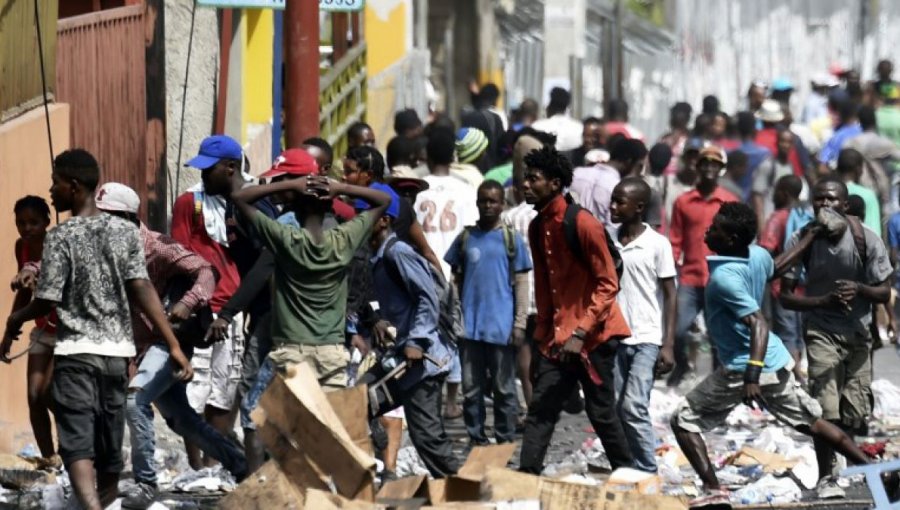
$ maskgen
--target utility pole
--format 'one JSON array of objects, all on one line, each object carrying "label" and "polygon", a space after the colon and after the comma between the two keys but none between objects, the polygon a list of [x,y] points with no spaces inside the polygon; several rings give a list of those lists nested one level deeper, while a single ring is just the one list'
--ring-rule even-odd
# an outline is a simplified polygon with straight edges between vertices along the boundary
[{"label": "utility pole", "polygon": [[[285,91],[286,135],[286,148],[297,148],[301,146],[304,139],[319,135],[319,11],[318,2],[309,0],[299,1],[286,1],[284,21],[286,86]],[[273,112],[276,119],[280,112]]]}]

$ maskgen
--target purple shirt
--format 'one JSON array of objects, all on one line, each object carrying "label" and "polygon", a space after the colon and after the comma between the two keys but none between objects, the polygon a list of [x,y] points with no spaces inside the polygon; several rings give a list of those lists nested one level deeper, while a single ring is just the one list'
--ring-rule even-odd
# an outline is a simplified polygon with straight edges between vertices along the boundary
[{"label": "purple shirt", "polygon": [[621,179],[619,172],[614,168],[607,165],[596,165],[598,166],[580,167],[575,169],[572,183],[569,190],[575,200],[579,205],[587,210],[605,225],[610,224],[609,210],[612,191]]}]

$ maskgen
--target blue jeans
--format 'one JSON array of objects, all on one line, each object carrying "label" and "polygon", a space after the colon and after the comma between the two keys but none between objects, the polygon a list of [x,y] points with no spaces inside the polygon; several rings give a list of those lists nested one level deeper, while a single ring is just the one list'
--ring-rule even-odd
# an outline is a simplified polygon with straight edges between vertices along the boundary
[{"label": "blue jeans", "polygon": [[[674,352],[676,366],[684,368],[689,365],[688,352],[688,332],[698,315],[705,307],[705,287],[697,287],[682,285],[677,288],[677,315]],[[719,363],[713,341],[713,363],[716,368]]]},{"label": "blue jeans", "polygon": [[256,430],[256,426],[251,419],[251,414],[257,407],[262,395],[268,387],[275,375],[275,365],[267,355],[263,360],[249,390],[242,398],[240,405],[240,420],[242,428],[246,430]]},{"label": "blue jeans", "polygon": [[485,430],[486,413],[484,395],[488,379],[488,372],[492,377],[492,394],[494,402],[494,433],[497,443],[513,442],[515,438],[515,429],[518,411],[518,399],[516,389],[516,348],[510,345],[498,345],[475,340],[462,340],[460,344],[460,354],[462,365],[462,383],[464,395],[463,415],[469,437],[475,443],[484,443],[488,442]]},{"label": "blue jeans", "polygon": [[655,473],[658,469],[655,457],[656,440],[648,409],[654,378],[655,367],[660,347],[653,344],[643,344],[631,345],[619,344],[616,356],[614,385],[617,399],[617,410],[634,462],[634,467],[642,471]]},{"label": "blue jeans", "polygon": [[239,480],[245,477],[248,469],[244,454],[235,443],[218,432],[190,407],[186,393],[186,385],[176,379],[169,361],[169,353],[166,347],[158,344],[150,347],[142,358],[138,371],[129,385],[129,393],[126,403],[126,415],[131,436],[133,469],[135,481],[156,485],[158,469],[154,460],[155,446],[152,403],[153,402],[172,430],[186,439],[196,444],[206,453],[217,460]]}]

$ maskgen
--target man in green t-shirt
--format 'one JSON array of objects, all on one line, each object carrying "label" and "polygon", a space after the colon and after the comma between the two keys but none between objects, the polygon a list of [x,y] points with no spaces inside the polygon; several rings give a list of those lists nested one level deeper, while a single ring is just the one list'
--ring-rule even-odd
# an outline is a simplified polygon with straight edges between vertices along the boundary
[{"label": "man in green t-shirt", "polygon": [[[276,262],[272,316],[273,351],[268,355],[279,370],[284,371],[292,365],[306,361],[315,372],[321,385],[327,388],[344,388],[347,382],[346,370],[350,357],[343,344],[345,328],[345,308],[348,291],[347,269],[357,248],[368,239],[375,221],[383,215],[390,202],[390,196],[380,191],[341,183],[319,176],[307,176],[276,183],[246,188],[233,193],[232,199],[260,240],[273,254]],[[322,227],[323,218],[331,206],[331,200],[340,194],[372,202],[374,207],[337,227],[326,230]],[[279,223],[258,212],[252,205],[257,199],[279,192],[283,198],[290,201],[301,225],[301,229]]]}]

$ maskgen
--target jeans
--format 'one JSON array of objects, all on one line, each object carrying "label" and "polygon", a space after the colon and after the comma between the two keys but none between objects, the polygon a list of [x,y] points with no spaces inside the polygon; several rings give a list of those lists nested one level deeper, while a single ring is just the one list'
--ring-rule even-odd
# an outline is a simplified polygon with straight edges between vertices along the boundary
[{"label": "jeans", "polygon": [[515,438],[515,428],[518,411],[518,400],[515,383],[516,369],[516,348],[510,345],[498,345],[475,340],[463,340],[460,344],[460,353],[462,364],[462,384],[464,395],[464,419],[469,436],[473,443],[488,443],[485,431],[486,413],[484,395],[490,372],[492,381],[492,394],[494,401],[494,434],[498,443],[512,442]]},{"label": "jeans", "polygon": [[645,343],[634,345],[620,345],[617,352],[615,386],[617,401],[617,410],[634,462],[634,467],[642,471],[655,473],[657,469],[655,454],[656,440],[648,409],[650,396],[654,381],[654,373],[660,346]]},{"label": "jeans", "polygon": [[594,384],[582,363],[563,364],[549,359],[539,352],[535,352],[532,377],[534,381],[533,400],[528,410],[520,457],[520,470],[527,473],[540,474],[543,468],[543,463],[554,429],[567,398],[579,380],[584,391],[586,413],[606,452],[613,469],[632,466],[632,459],[622,426],[616,413],[614,385],[614,366],[618,341],[611,341],[601,345],[589,354],[590,360],[602,380],[600,385]]},{"label": "jeans", "polygon": [[[395,400],[395,407],[403,406],[411,442],[431,475],[436,478],[440,478],[455,474],[459,468],[459,462],[452,450],[452,443],[445,430],[442,416],[442,391],[446,376],[440,375],[422,379],[409,388],[401,389],[396,385],[390,385],[391,393]],[[358,384],[371,384],[387,375],[379,362],[358,380]],[[379,417],[370,415],[370,419]]]},{"label": "jeans", "polygon": [[133,469],[135,481],[155,485],[157,480],[157,467],[154,459],[155,441],[151,403],[155,405],[172,430],[189,441],[195,443],[206,453],[217,460],[239,480],[245,477],[248,469],[244,455],[237,445],[217,431],[192,409],[188,401],[185,383],[178,381],[170,364],[168,349],[158,344],[150,347],[142,359],[137,373],[129,386],[130,392],[127,398],[126,409],[127,420],[131,436]]},{"label": "jeans", "polygon": [[[688,351],[688,332],[700,312],[704,310],[705,304],[705,287],[697,287],[682,285],[677,288],[677,314],[674,353],[676,366],[684,368],[689,366]],[[718,358],[713,352],[714,365],[718,367]]]},{"label": "jeans", "polygon": [[251,419],[251,413],[257,408],[262,395],[265,392],[275,375],[275,367],[273,362],[267,357],[265,357],[254,379],[252,387],[249,390],[242,398],[240,405],[240,420],[242,428],[246,430],[256,430],[256,426]]},{"label": "jeans", "polygon": [[[268,386],[273,374],[272,362],[266,362],[269,353],[272,349],[271,326],[270,314],[266,313],[263,317],[255,321],[255,327],[248,341],[244,354],[241,380],[238,391],[238,395],[240,399],[240,422],[243,429],[255,430],[255,426],[250,418],[250,414],[256,407],[262,394]],[[263,382],[258,387],[257,380],[262,376]],[[267,363],[267,372],[263,372],[263,365]]]}]

